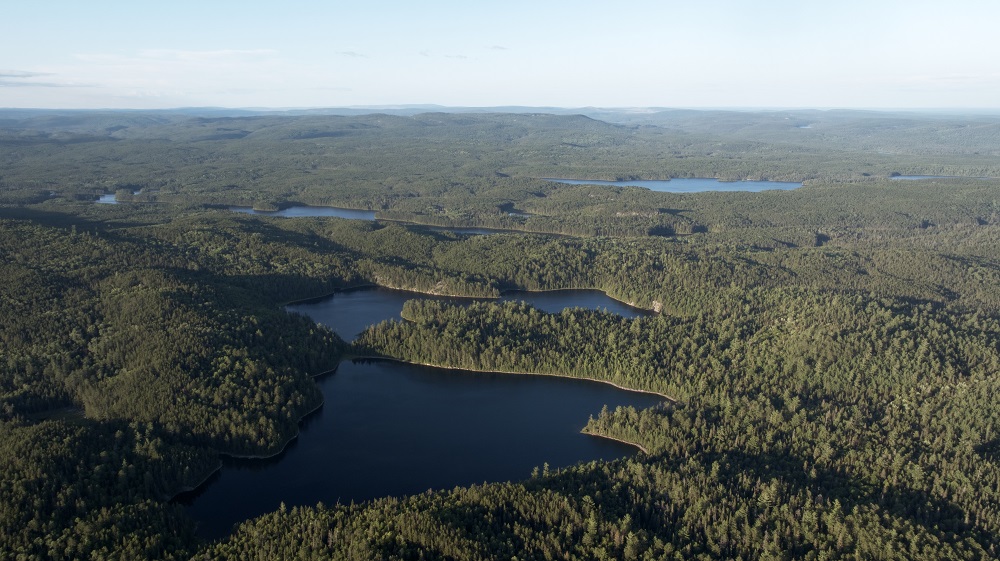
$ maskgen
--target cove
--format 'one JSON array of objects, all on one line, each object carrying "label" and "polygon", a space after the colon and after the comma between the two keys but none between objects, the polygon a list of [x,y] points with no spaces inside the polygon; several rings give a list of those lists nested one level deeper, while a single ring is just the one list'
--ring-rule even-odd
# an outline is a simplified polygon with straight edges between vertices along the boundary
[{"label": "cove", "polygon": [[758,192],[768,190],[790,190],[802,187],[802,182],[750,181],[722,181],[712,178],[676,178],[664,181],[660,180],[601,181],[597,180],[583,180],[552,178],[544,178],[545,180],[560,183],[578,185],[602,185],[642,187],[656,192],[687,193],[711,191],[737,191]]},{"label": "cove", "polygon": [[[554,468],[600,459],[609,460],[634,454],[637,449],[626,444],[580,433],[588,418],[607,406],[653,407],[665,401],[660,396],[623,390],[604,383],[539,375],[494,374],[436,368],[386,361],[359,360],[342,362],[335,371],[316,380],[325,399],[324,405],[301,422],[299,435],[280,455],[264,460],[224,459],[223,468],[197,489],[174,498],[198,522],[198,535],[210,539],[226,536],[237,523],[285,506],[346,503],[488,482],[528,479],[533,469],[547,463]],[[340,333],[354,333],[389,316],[396,320],[405,300],[421,296],[408,292],[374,288],[347,291],[308,303],[291,304],[285,309],[309,315]],[[616,302],[597,290],[507,294],[505,299],[525,299],[548,311],[558,311],[568,306],[612,307]],[[616,303],[633,316],[648,313]]]}]

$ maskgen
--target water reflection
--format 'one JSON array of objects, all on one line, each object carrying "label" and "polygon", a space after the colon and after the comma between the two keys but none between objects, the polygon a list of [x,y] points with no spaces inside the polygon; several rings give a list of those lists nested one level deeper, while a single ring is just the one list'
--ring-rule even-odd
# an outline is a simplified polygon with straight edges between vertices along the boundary
[{"label": "water reflection", "polygon": [[[317,380],[326,403],[302,421],[299,437],[276,457],[254,460],[226,458],[223,469],[198,489],[175,498],[199,524],[199,534],[209,539],[224,536],[239,522],[286,506],[342,503],[485,482],[525,479],[539,465],[562,467],[582,461],[621,458],[637,451],[628,445],[579,433],[589,417],[607,406],[652,407],[664,401],[659,396],[621,390],[608,384],[556,377],[468,372],[382,361],[362,360],[343,362],[336,371]],[[398,319],[404,301],[420,295],[379,288],[342,292],[326,298],[288,306],[288,310],[309,315],[349,339],[369,325],[388,319]],[[557,312],[566,307],[607,308],[633,317],[648,313],[617,302],[598,291],[560,291],[537,293],[518,292],[505,295],[503,300],[524,300],[546,311]],[[440,298],[463,304],[468,299]]]},{"label": "water reflection", "polygon": [[645,409],[663,401],[657,396],[619,390],[607,384],[554,377],[480,373],[375,361],[343,362],[335,373],[319,381],[327,403],[307,420],[298,438],[279,456],[265,460],[226,459],[223,470],[206,485],[177,499],[199,523],[199,534],[210,539],[226,535],[235,523],[276,510],[283,501],[287,506],[358,501],[492,481],[520,480],[528,477],[533,468],[546,463],[556,467],[597,459],[614,459],[635,453],[635,449],[624,444],[579,433],[589,416],[598,414],[603,406],[631,405]]}]

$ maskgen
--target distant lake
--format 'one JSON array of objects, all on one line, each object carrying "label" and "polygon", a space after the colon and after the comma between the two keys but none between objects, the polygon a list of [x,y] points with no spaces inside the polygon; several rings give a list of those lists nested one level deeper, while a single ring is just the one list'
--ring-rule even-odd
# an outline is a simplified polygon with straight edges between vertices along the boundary
[{"label": "distant lake", "polygon": [[768,190],[790,190],[802,187],[802,182],[750,181],[735,181],[729,182],[711,178],[675,178],[667,181],[657,180],[603,181],[595,180],[582,180],[551,178],[543,178],[546,180],[560,183],[578,185],[603,185],[643,187],[657,192],[686,193],[712,191],[739,191],[758,192]]},{"label": "distant lake", "polygon": [[[528,479],[534,467],[563,467],[585,461],[621,458],[637,452],[627,444],[579,433],[591,415],[596,416],[604,405],[649,408],[665,401],[657,395],[626,391],[599,382],[546,376],[482,373],[426,367],[386,361],[359,360],[342,362],[336,371],[317,381],[326,401],[321,409],[302,421],[299,437],[278,456],[264,460],[224,459],[224,468],[198,489],[175,498],[198,523],[198,534],[208,539],[227,535],[235,523],[276,510],[283,501],[286,506],[357,502],[385,496],[398,496],[486,482]],[[306,304],[289,305],[286,309],[307,315],[349,338],[367,326],[389,318],[398,319],[403,302],[421,295],[372,287],[344,292]],[[560,291],[540,293],[517,292],[504,297],[509,300],[526,299],[545,311],[559,311],[568,306],[617,308],[632,316],[650,313],[620,305],[598,291]]]},{"label": "distant lake", "polygon": [[335,217],[358,220],[375,221],[375,211],[339,208],[335,207],[305,206],[294,206],[276,211],[259,211],[252,208],[253,207],[230,206],[228,210],[248,214],[281,217]]},{"label": "distant lake", "polygon": [[913,180],[936,179],[943,179],[956,178],[959,176],[944,176],[922,175],[896,175],[889,178],[895,180]]},{"label": "distant lake", "polygon": [[102,195],[95,201],[99,204],[120,204],[116,199],[116,195],[112,193],[113,194],[108,194]]},{"label": "distant lake", "polygon": [[[237,206],[229,206],[229,210],[242,213],[256,215],[291,218],[302,217],[335,217],[355,220],[376,221],[375,211],[362,210],[333,207],[303,206],[293,206],[277,211],[264,211],[256,210],[251,207]],[[462,235],[482,235],[503,233],[508,231],[483,228],[465,227],[448,227],[413,224],[412,225],[431,231],[456,233]]]}]

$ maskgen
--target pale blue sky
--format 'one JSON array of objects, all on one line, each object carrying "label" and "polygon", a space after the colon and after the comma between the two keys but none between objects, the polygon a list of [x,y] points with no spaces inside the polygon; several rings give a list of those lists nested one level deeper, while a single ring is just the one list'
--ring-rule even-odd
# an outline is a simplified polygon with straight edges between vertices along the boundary
[{"label": "pale blue sky", "polygon": [[318,107],[431,103],[451,106],[750,107],[993,108],[1000,106],[1000,0],[737,1],[733,0],[587,1],[327,1],[175,0],[171,2],[119,1],[5,0],[0,28],[0,107],[151,108],[198,106],[249,107]]}]

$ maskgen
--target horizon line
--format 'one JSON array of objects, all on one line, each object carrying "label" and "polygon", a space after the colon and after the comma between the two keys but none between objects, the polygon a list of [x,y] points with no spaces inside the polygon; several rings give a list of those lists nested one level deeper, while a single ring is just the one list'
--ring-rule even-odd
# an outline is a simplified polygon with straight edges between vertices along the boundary
[{"label": "horizon line", "polygon": [[412,110],[416,109],[443,110],[453,109],[460,110],[517,109],[531,110],[548,109],[566,111],[582,110],[595,111],[646,112],[680,110],[703,111],[861,111],[884,112],[939,112],[948,113],[963,112],[986,113],[1000,113],[1000,106],[994,107],[925,106],[915,107],[841,106],[790,106],[786,105],[762,106],[595,106],[525,105],[446,105],[429,103],[406,104],[338,105],[320,106],[180,106],[153,108],[103,107],[28,107],[6,106],[0,107],[0,111],[69,111],[156,112],[214,110],[260,112],[326,111],[335,110]]}]

